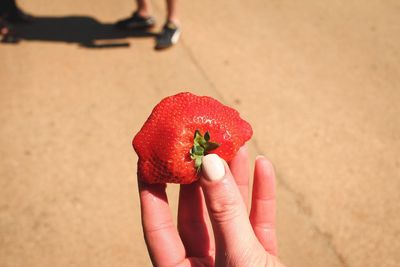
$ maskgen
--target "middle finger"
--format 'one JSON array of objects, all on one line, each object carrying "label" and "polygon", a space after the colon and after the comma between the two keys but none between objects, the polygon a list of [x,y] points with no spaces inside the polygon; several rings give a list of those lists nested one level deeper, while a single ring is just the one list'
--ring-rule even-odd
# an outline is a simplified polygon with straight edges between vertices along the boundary
[{"label": "middle finger", "polygon": [[180,189],[178,211],[178,227],[179,233],[186,249],[187,257],[204,257],[209,256],[214,247],[211,228],[207,221],[208,217],[203,195],[201,188],[198,182],[186,185],[181,185]]}]

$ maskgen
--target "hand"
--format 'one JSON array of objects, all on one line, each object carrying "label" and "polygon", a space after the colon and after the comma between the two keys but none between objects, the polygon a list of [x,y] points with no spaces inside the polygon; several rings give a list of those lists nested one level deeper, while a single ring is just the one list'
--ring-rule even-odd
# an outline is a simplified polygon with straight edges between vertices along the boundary
[{"label": "hand", "polygon": [[[275,177],[273,168],[270,162],[262,156],[257,157],[255,164],[253,191],[250,216],[247,215],[247,204],[249,179],[248,175],[249,171],[247,149],[243,146],[231,162],[229,166],[215,154],[206,155],[203,159],[202,176],[198,182],[188,185],[181,185],[179,198],[178,219],[178,228],[174,226],[165,190],[165,185],[150,185],[139,181],[139,188],[144,236],[153,265],[158,266],[283,266],[276,258],[277,248],[275,226]],[[212,227],[207,222],[209,217]]]}]

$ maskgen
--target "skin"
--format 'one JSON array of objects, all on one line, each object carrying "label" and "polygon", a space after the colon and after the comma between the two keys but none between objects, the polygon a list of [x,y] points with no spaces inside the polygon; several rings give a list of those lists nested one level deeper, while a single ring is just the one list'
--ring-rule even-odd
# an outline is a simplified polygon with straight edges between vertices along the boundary
[{"label": "skin", "polygon": [[[151,260],[154,266],[265,266],[284,266],[277,258],[277,247],[275,225],[275,174],[271,163],[264,157],[258,156],[255,163],[253,190],[251,206],[248,206],[249,176],[249,162],[247,148],[243,146],[228,166],[223,160],[225,175],[217,181],[211,181],[203,176],[195,183],[188,185],[181,185],[180,190],[177,227],[173,224],[172,215],[165,190],[166,186],[158,184],[150,185],[139,181],[139,190],[141,205],[142,223],[145,239]],[[250,217],[246,211],[250,207]]]},{"label": "skin", "polygon": [[[178,16],[177,8],[177,4],[178,0],[168,0],[166,1],[167,7],[167,21],[170,21],[176,24],[176,25],[180,25],[180,22]],[[150,1],[148,0],[137,0],[137,10],[140,16],[146,17],[150,16],[152,12],[151,7]]]}]

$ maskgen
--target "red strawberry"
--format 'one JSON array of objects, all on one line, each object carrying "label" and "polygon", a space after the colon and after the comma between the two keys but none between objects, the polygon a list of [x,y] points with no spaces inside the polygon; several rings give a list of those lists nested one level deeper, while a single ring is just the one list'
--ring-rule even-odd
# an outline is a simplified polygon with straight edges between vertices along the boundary
[{"label": "red strawberry", "polygon": [[142,128],[133,139],[133,146],[139,157],[138,166],[138,178],[147,183],[172,183],[189,184],[196,180],[202,157],[209,152],[215,153],[227,161],[231,160],[239,149],[252,135],[252,129],[248,122],[241,119],[238,112],[210,97],[204,96],[200,97],[186,92],[165,98],[156,106]]}]

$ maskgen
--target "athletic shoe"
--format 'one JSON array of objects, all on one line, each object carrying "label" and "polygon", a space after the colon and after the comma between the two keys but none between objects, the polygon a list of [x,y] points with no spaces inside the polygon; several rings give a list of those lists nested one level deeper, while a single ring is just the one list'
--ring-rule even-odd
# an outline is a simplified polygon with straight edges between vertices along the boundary
[{"label": "athletic shoe", "polygon": [[167,22],[164,26],[161,33],[157,36],[156,41],[156,49],[164,49],[170,47],[178,42],[181,33],[181,29],[177,25],[172,22]]},{"label": "athletic shoe", "polygon": [[154,18],[150,16],[148,17],[144,17],[140,16],[137,12],[134,12],[132,16],[128,18],[119,21],[114,25],[118,28],[125,30],[143,30],[148,29],[154,26],[155,24],[155,20]]}]

